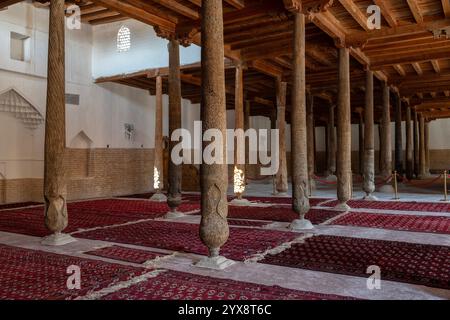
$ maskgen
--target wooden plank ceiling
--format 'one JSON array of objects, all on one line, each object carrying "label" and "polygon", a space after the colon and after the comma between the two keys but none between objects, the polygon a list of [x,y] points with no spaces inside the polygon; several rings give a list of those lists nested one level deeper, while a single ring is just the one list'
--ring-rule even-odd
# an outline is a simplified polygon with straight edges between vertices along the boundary
[{"label": "wooden plank ceiling", "polygon": [[[350,47],[352,57],[351,66],[352,103],[355,123],[359,118],[358,113],[364,105],[365,68],[369,67],[380,81],[375,81],[375,106],[381,106],[380,82],[386,81],[399,92],[403,100],[413,106],[431,120],[450,117],[450,0],[304,0],[305,7],[324,5],[323,10],[309,11],[306,32],[306,52],[307,84],[310,91],[315,97],[315,111],[318,124],[326,123],[328,106],[336,103],[338,69],[336,42]],[[227,100],[229,109],[234,108],[234,74],[233,61],[238,61],[246,66],[244,75],[246,98],[252,102],[252,114],[272,115],[274,111],[275,85],[277,79],[290,82],[292,70],[292,48],[293,16],[285,7],[294,0],[224,0],[224,27],[226,62]],[[92,24],[102,24],[128,18],[132,18],[153,26],[162,37],[173,32],[195,44],[200,44],[200,0],[71,0],[66,3],[80,5],[83,21]],[[165,77],[167,70],[145,70],[139,73],[99,79],[98,82],[112,81],[152,91],[155,87],[153,78],[158,71]],[[200,101],[200,65],[183,66],[182,75],[184,97],[196,103]],[[367,8],[371,5],[379,5],[382,15],[381,29],[371,31],[367,26]],[[0,9],[20,1],[0,0]],[[376,107],[376,119],[380,119],[380,107]],[[45,4],[45,0],[38,1]]]}]

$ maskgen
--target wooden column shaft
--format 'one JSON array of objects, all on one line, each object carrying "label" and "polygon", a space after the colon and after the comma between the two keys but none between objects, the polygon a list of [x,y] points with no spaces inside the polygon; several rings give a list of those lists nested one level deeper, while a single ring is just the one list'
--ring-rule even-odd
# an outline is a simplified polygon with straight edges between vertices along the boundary
[{"label": "wooden column shaft", "polygon": [[407,106],[406,111],[406,123],[405,127],[406,133],[406,154],[405,158],[406,168],[406,176],[410,181],[413,177],[414,162],[413,145],[413,135],[411,121],[411,110],[410,106]]},{"label": "wooden column shaft", "polygon": [[164,156],[163,152],[163,105],[162,96],[163,92],[162,87],[162,77],[157,75],[156,80],[156,99],[155,114],[155,146],[154,167],[158,170],[159,176],[159,182],[160,184],[159,189],[163,189],[164,178],[163,175],[163,160]]},{"label": "wooden column shaft", "polygon": [[369,197],[375,190],[375,157],[374,112],[374,76],[372,71],[368,70],[366,72],[366,94],[365,98],[364,121],[364,172],[363,176],[364,180],[363,185],[363,189]]},{"label": "wooden column shaft", "polygon": [[426,165],[425,134],[425,120],[423,115],[419,113],[419,166],[419,177],[422,178],[426,178],[427,175],[426,170]]},{"label": "wooden column shaft", "polygon": [[66,200],[67,185],[66,184],[66,172],[64,163],[66,144],[65,113],[65,25],[64,0],[55,0],[50,2],[49,29],[48,58],[47,97],[46,112],[45,135],[44,178],[45,222],[47,228],[54,233],[59,233],[67,227],[68,219]]},{"label": "wooden column shaft", "polygon": [[286,149],[286,121],[285,119],[286,103],[287,83],[277,80],[276,86],[277,106],[277,128],[279,131],[279,169],[276,178],[276,186],[277,192],[282,193],[286,193],[288,190],[287,162]]},{"label": "wooden column shaft", "polygon": [[399,174],[403,174],[403,150],[402,127],[402,103],[398,94],[399,93],[394,93],[394,100],[395,122],[395,166],[396,170]]},{"label": "wooden column shaft", "polygon": [[314,96],[308,93],[307,100],[307,143],[308,155],[307,153],[308,161],[308,172],[310,183],[314,179],[315,169],[315,137],[314,130],[315,132],[314,113]]},{"label": "wooden column shaft", "polygon": [[350,200],[352,195],[352,181],[351,158],[351,115],[350,92],[350,62],[349,49],[345,48],[339,48],[339,89],[338,98],[337,127],[337,152],[336,156],[337,160],[337,194],[339,202],[343,204]]},{"label": "wooden column shaft", "polygon": [[[226,107],[225,84],[224,56],[223,11],[222,0],[202,0],[202,15],[201,28],[202,32],[201,61],[202,86],[201,91],[202,96],[201,117],[203,124],[203,133],[210,129],[220,130],[224,139],[226,135]],[[201,209],[200,238],[209,250],[210,257],[218,257],[221,246],[227,241],[229,234],[229,229],[227,220],[228,208],[227,192],[228,178],[226,160],[221,164],[210,164],[202,163],[201,168]],[[222,156],[226,157],[226,144],[223,143]],[[206,147],[209,143],[205,142],[202,147]]]},{"label": "wooden column shaft", "polygon": [[292,175],[293,201],[293,210],[299,214],[302,219],[310,208],[308,195],[309,191],[308,183],[307,148],[306,111],[306,88],[305,65],[305,15],[301,13],[295,13],[294,32],[293,70],[292,102],[291,121],[291,141]]},{"label": "wooden column shaft", "polygon": [[[171,137],[173,132],[181,128],[181,86],[180,63],[179,43],[175,40],[170,40],[168,45],[169,53],[169,78],[168,82],[169,94],[169,136]],[[170,156],[168,175],[168,198],[167,202],[169,207],[174,211],[181,203],[182,165],[178,165],[173,162],[171,156],[172,150],[179,142],[170,140],[169,149],[169,158]]]},{"label": "wooden column shaft", "polygon": [[327,126],[327,147],[328,145],[327,152],[327,175],[334,175],[336,172],[336,148],[337,150],[336,142],[336,138],[335,115],[335,106],[331,105],[329,109],[329,114]]},{"label": "wooden column shaft", "polygon": [[390,93],[389,88],[385,82],[383,85],[383,109],[381,127],[381,153],[380,157],[381,161],[380,167],[383,178],[392,175],[392,154],[391,131],[390,106]]},{"label": "wooden column shaft", "polygon": [[415,110],[413,113],[413,131],[414,151],[414,173],[416,177],[419,177],[420,173],[419,159],[420,157],[420,144],[419,129],[419,125],[418,114]]}]

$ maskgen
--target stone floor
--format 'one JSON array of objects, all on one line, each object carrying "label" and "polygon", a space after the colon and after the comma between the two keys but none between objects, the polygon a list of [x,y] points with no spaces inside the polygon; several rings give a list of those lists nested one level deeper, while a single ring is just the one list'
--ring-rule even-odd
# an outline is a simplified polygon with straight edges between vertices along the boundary
[{"label": "stone floor", "polygon": [[[203,257],[198,255],[186,253],[176,253],[172,256],[155,263],[154,267],[216,277],[269,285],[277,285],[285,288],[348,296],[363,299],[450,299],[450,290],[439,289],[418,285],[382,280],[382,286],[380,290],[368,290],[366,283],[368,278],[331,273],[314,271],[264,264],[253,261],[238,262],[225,270],[219,271],[198,268],[193,265]],[[346,226],[333,226],[324,224],[317,226],[313,232],[317,234],[330,235],[336,235],[359,238],[376,239],[445,246],[450,246],[450,236],[445,234],[422,233]],[[140,266],[135,264],[98,257],[88,256],[82,253],[98,248],[114,244],[110,242],[80,239],[76,242],[60,247],[41,246],[39,238],[16,234],[0,232],[0,243],[13,246],[111,262],[127,265]],[[428,189],[421,189],[400,185],[400,196],[402,200],[427,201],[440,201],[443,196],[436,191],[430,194]],[[245,194],[257,196],[270,196],[273,185],[269,182],[250,183]],[[325,186],[319,185],[312,196],[324,198],[335,198],[334,186]],[[176,219],[178,222],[199,223],[200,216],[187,216]],[[165,253],[173,253],[167,250],[120,244],[121,246]],[[287,223],[272,223],[268,228],[287,231]],[[376,192],[375,196],[383,200],[391,200],[394,195]],[[415,214],[428,215],[450,216],[450,213],[415,212]],[[363,194],[355,185],[354,198],[361,198]],[[411,212],[396,211],[391,214],[411,214]],[[305,234],[299,233],[297,238],[301,239]]]}]

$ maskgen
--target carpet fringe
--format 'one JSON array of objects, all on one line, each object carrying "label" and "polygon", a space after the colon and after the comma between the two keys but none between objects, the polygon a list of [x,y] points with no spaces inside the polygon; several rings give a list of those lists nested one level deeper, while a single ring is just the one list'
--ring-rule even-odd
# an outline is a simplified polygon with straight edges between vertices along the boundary
[{"label": "carpet fringe", "polygon": [[176,256],[178,252],[172,252],[174,253],[170,254],[167,255],[154,258],[154,259],[148,260],[142,264],[146,268],[154,268],[156,264],[160,262],[169,258],[174,257]]},{"label": "carpet fringe", "polygon": [[262,260],[268,255],[275,255],[280,253],[290,248],[291,248],[292,245],[300,243],[304,243],[306,239],[307,239],[314,236],[314,234],[305,234],[301,236],[296,238],[292,241],[284,243],[279,246],[274,248],[268,249],[265,252],[254,255],[250,258],[245,260],[243,264],[247,264],[256,263]]},{"label": "carpet fringe", "polygon": [[155,278],[162,273],[168,271],[164,269],[155,270],[130,279],[126,281],[122,281],[111,285],[105,288],[87,293],[86,295],[75,298],[74,300],[97,300],[109,294],[119,291],[119,290],[131,287],[131,286],[142,282],[147,280],[151,278]]}]

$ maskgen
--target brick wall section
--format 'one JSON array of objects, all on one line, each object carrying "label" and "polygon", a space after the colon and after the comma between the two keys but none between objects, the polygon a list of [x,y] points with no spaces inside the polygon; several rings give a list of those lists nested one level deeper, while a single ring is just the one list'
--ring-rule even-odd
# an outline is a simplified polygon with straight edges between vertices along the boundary
[{"label": "brick wall section", "polygon": [[[68,185],[68,200],[116,196],[129,194],[149,192],[153,189],[153,149],[68,149],[67,153]],[[30,201],[42,201],[43,179],[0,179],[0,203],[10,203]],[[183,165],[183,191],[199,191],[199,170],[191,165]],[[450,169],[450,150],[431,150],[431,166],[433,171],[440,172],[445,169]],[[318,152],[316,161],[319,173],[324,171],[326,167],[326,156],[324,152]],[[250,178],[260,179],[259,165],[249,165],[249,174]],[[358,164],[358,152],[352,152],[352,165],[354,172],[357,172]],[[232,182],[233,166],[229,165],[229,177]],[[290,156],[288,152],[288,170],[290,173]],[[376,167],[378,171],[378,151],[376,157]]]}]

